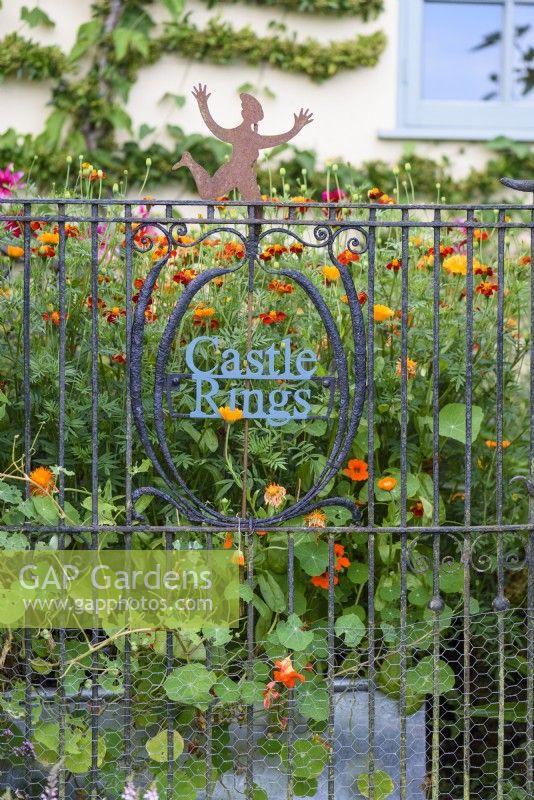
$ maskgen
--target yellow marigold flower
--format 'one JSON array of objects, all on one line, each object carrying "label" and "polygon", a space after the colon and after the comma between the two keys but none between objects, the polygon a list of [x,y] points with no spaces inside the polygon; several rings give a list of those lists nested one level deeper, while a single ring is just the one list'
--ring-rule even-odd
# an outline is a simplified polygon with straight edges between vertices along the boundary
[{"label": "yellow marigold flower", "polygon": [[390,492],[397,486],[397,481],[394,477],[388,476],[382,478],[377,481],[377,487],[382,490]]},{"label": "yellow marigold flower", "polygon": [[57,233],[44,232],[40,234],[39,239],[43,244],[58,244],[59,240],[59,234]]},{"label": "yellow marigold flower", "polygon": [[374,322],[382,322],[394,316],[394,311],[390,308],[384,305],[380,304],[374,304]]},{"label": "yellow marigold flower", "polygon": [[410,242],[413,246],[418,247],[422,245],[423,241],[422,237],[416,236],[412,236],[408,238]]},{"label": "yellow marigold flower", "polygon": [[305,520],[307,527],[314,528],[324,528],[326,525],[326,514],[319,509],[313,511],[306,515]]},{"label": "yellow marigold flower", "polygon": [[[412,379],[416,377],[417,362],[407,357],[407,378]],[[402,372],[402,366],[400,358],[396,364],[396,375],[400,377]]]},{"label": "yellow marigold flower", "polygon": [[[488,448],[493,449],[497,447],[497,441],[493,440],[486,440],[485,444]],[[511,443],[509,440],[503,440],[501,444],[502,444],[502,448],[505,449],[509,447]]]},{"label": "yellow marigold flower", "polygon": [[7,255],[11,258],[21,258],[24,254],[24,249],[18,246],[8,245],[7,250]]},{"label": "yellow marigold flower", "polygon": [[340,276],[340,272],[338,268],[334,266],[329,266],[327,265],[322,267],[322,274],[324,278],[328,282],[334,282],[339,280]]},{"label": "yellow marigold flower", "polygon": [[280,507],[284,500],[287,494],[286,489],[282,486],[271,482],[266,488],[264,494],[264,501],[266,505],[275,508]]},{"label": "yellow marigold flower", "polygon": [[513,329],[513,328],[517,327],[517,320],[516,320],[513,318],[509,318],[506,322],[506,326],[509,328]]},{"label": "yellow marigold flower", "polygon": [[348,296],[345,294],[340,297],[340,301],[345,304],[349,305],[349,303]]},{"label": "yellow marigold flower", "polygon": [[[443,269],[451,274],[466,275],[467,273],[467,255],[455,254],[444,259],[443,264]],[[473,270],[480,269],[482,265],[477,258],[473,258]]]},{"label": "yellow marigold flower", "polygon": [[30,493],[33,495],[46,495],[53,491],[55,487],[55,480],[52,471],[47,467],[40,466],[31,471],[29,475],[30,483]]},{"label": "yellow marigold flower", "polygon": [[242,419],[244,415],[242,410],[237,408],[233,409],[227,406],[225,407],[219,407],[219,412],[224,421],[228,423],[232,423]]}]

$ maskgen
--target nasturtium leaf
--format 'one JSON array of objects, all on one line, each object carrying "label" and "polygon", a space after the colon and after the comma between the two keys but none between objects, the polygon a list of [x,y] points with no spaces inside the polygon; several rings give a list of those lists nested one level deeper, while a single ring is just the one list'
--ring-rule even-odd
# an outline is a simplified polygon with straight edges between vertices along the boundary
[{"label": "nasturtium leaf", "polygon": [[218,698],[224,703],[235,703],[239,701],[240,697],[240,686],[229,677],[225,676],[214,684],[214,691]]},{"label": "nasturtium leaf", "polygon": [[345,644],[349,647],[357,647],[365,636],[366,628],[363,622],[356,614],[349,613],[343,615],[336,620],[335,627],[335,631],[337,635],[344,638]]},{"label": "nasturtium leaf", "polygon": [[[383,771],[375,771],[374,776],[374,800],[387,800],[393,792],[395,787],[392,779],[389,774]],[[370,782],[371,784],[369,773],[361,773],[357,779],[357,787],[362,796],[368,799],[371,795]]]},{"label": "nasturtium leaf", "polygon": [[254,681],[244,681],[240,686],[241,700],[247,704],[251,704],[262,701],[265,685]]},{"label": "nasturtium leaf", "polygon": [[357,585],[365,584],[368,579],[368,565],[360,562],[352,562],[350,567],[347,570],[346,574],[351,582]]},{"label": "nasturtium leaf", "polygon": [[296,741],[294,745],[293,762],[293,774],[295,778],[302,779],[312,779],[318,777],[322,772],[328,760],[328,753],[326,748],[323,744],[307,739],[301,739]]},{"label": "nasturtium leaf", "polygon": [[254,784],[253,787],[252,800],[268,800],[268,796],[266,791],[262,788]]},{"label": "nasturtium leaf", "polygon": [[20,492],[17,488],[6,483],[0,480],[0,501],[10,504],[16,504],[22,501],[22,496]]},{"label": "nasturtium leaf", "polygon": [[306,680],[305,682],[298,685],[295,690],[297,707],[301,715],[305,718],[320,722],[328,720],[329,706],[328,692],[322,680]]},{"label": "nasturtium leaf", "polygon": [[58,510],[52,498],[46,495],[37,495],[32,498],[32,501],[37,515],[43,519],[47,524],[55,524],[59,518]]},{"label": "nasturtium leaf", "polygon": [[289,649],[296,651],[301,651],[306,649],[311,643],[314,637],[313,631],[307,630],[303,630],[302,622],[296,614],[291,614],[285,622],[279,622],[276,628],[276,632],[281,645]]},{"label": "nasturtium leaf", "polygon": [[[145,743],[145,748],[151,760],[161,763],[166,763],[168,760],[168,734],[167,730],[162,730],[157,734]],[[184,749],[184,739],[178,731],[173,731],[173,758],[176,759],[181,755]]]},{"label": "nasturtium leaf", "polygon": [[448,593],[462,593],[464,586],[464,567],[462,563],[458,562],[454,562],[454,563],[442,565],[440,569],[439,584],[441,591]]},{"label": "nasturtium leaf", "polygon": [[[466,445],[466,416],[467,412],[466,405],[462,403],[451,403],[444,406],[439,413],[439,434],[444,437],[451,438]],[[477,438],[483,419],[483,412],[481,406],[472,405],[472,443]]]},{"label": "nasturtium leaf", "polygon": [[164,689],[169,699],[184,705],[193,705],[201,709],[206,708],[211,700],[210,688],[218,681],[216,675],[201,664],[190,664],[174,669],[164,682]]},{"label": "nasturtium leaf", "polygon": [[[434,665],[432,657],[430,656],[422,659],[413,667],[407,670],[406,677],[406,683],[408,688],[420,695],[431,694],[433,690],[434,678]],[[439,686],[440,692],[447,692],[453,689],[455,684],[455,677],[452,668],[444,661],[440,659],[437,663],[437,669],[439,677]]]},{"label": "nasturtium leaf", "polygon": [[299,545],[295,550],[296,555],[303,570],[310,576],[316,576],[321,574],[327,569],[329,561],[328,543],[322,541],[318,542],[314,542],[310,541]]}]

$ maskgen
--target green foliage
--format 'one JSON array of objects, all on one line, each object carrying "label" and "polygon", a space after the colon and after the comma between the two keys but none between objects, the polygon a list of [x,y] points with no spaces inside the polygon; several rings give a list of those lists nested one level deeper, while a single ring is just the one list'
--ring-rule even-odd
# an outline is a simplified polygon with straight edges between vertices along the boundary
[{"label": "green foliage", "polygon": [[[252,5],[281,8],[293,12],[314,14],[343,16],[348,15],[359,17],[365,21],[377,17],[384,9],[384,0],[246,0]],[[208,5],[211,9],[225,0],[207,0]],[[233,3],[234,0],[227,0]]]},{"label": "green foliage", "polygon": [[50,79],[60,79],[67,68],[67,58],[58,46],[43,46],[14,32],[5,36],[0,42],[0,78],[5,79],[11,77],[20,80],[40,81]]},{"label": "green foliage", "polygon": [[249,25],[236,31],[231,24],[219,18],[213,18],[202,30],[186,18],[175,25],[169,25],[161,41],[157,46],[168,52],[181,52],[184,56],[198,60],[224,64],[242,60],[252,65],[266,62],[288,72],[303,73],[315,81],[321,82],[332,77],[340,70],[375,66],[386,45],[386,36],[380,31],[367,35],[360,35],[352,40],[333,42],[326,45],[319,41],[308,39],[301,43],[291,38],[284,39],[280,36],[264,37],[258,36]]}]

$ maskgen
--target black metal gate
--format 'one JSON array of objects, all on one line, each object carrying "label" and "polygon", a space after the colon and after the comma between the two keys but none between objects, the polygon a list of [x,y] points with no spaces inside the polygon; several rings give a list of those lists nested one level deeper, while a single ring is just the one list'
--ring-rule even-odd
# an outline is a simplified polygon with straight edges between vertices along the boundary
[{"label": "black metal gate", "polygon": [[[396,205],[378,191],[369,204],[343,206],[272,200],[245,208],[237,202],[74,200],[3,200],[0,221],[5,235],[0,296],[1,548],[124,549],[228,548],[242,567],[242,616],[236,630],[135,632],[5,629],[0,658],[2,787],[37,798],[51,769],[60,797],[127,797],[153,786],[161,798],[401,798],[530,798],[533,794],[534,565],[531,468],[534,452],[534,367],[532,363],[534,207],[529,205],[456,206]],[[187,682],[173,695],[167,676],[191,667]],[[250,350],[262,367],[251,376]]]}]

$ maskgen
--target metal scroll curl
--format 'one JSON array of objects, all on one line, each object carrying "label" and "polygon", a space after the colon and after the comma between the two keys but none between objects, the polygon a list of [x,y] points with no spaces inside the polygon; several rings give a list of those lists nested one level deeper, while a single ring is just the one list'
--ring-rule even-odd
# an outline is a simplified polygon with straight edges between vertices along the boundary
[{"label": "metal scroll curl", "polygon": [[[141,395],[141,383],[145,316],[156,281],[169,256],[165,255],[154,264],[141,289],[134,315],[131,334],[131,357],[130,376],[133,417],[144,447],[158,474],[169,488],[169,493],[150,487],[137,488],[132,494],[132,504],[142,495],[154,494],[169,502],[190,521],[232,528],[243,524],[239,518],[224,515],[200,499],[187,484],[174,463],[166,435],[164,402],[167,376],[166,368],[176,336],[185,314],[199,291],[214,278],[236,272],[248,263],[250,273],[256,269],[283,276],[297,284],[307,295],[318,314],[331,343],[339,396],[337,428],[332,447],[324,468],[313,487],[291,506],[269,517],[247,519],[249,530],[271,527],[324,506],[340,506],[350,510],[353,523],[360,522],[359,510],[349,498],[316,499],[320,493],[339,470],[347,456],[357,431],[364,405],[366,384],[366,354],[364,321],[353,280],[346,266],[338,261],[332,250],[342,230],[331,231],[324,224],[313,229],[317,244],[306,241],[291,230],[272,228],[258,235],[254,233],[246,237],[239,230],[225,228],[212,230],[192,242],[180,243],[180,247],[193,247],[209,236],[222,231],[238,238],[244,246],[245,256],[232,268],[210,268],[195,277],[184,289],[169,318],[159,344],[156,360],[153,400],[153,426],[159,457],[156,453],[145,418]],[[268,236],[282,232],[306,246],[327,248],[331,258],[338,266],[350,309],[354,365],[353,371],[349,371],[347,355],[334,319],[320,291],[300,270],[282,267],[271,271],[257,256],[260,242]],[[183,236],[188,226],[173,222],[166,231],[161,224],[155,226],[165,234],[170,252],[176,231]],[[366,244],[365,231],[358,229],[351,241],[351,252],[364,251]],[[150,235],[140,235],[138,239],[143,252],[150,248]],[[133,518],[140,518],[132,507]]]}]

